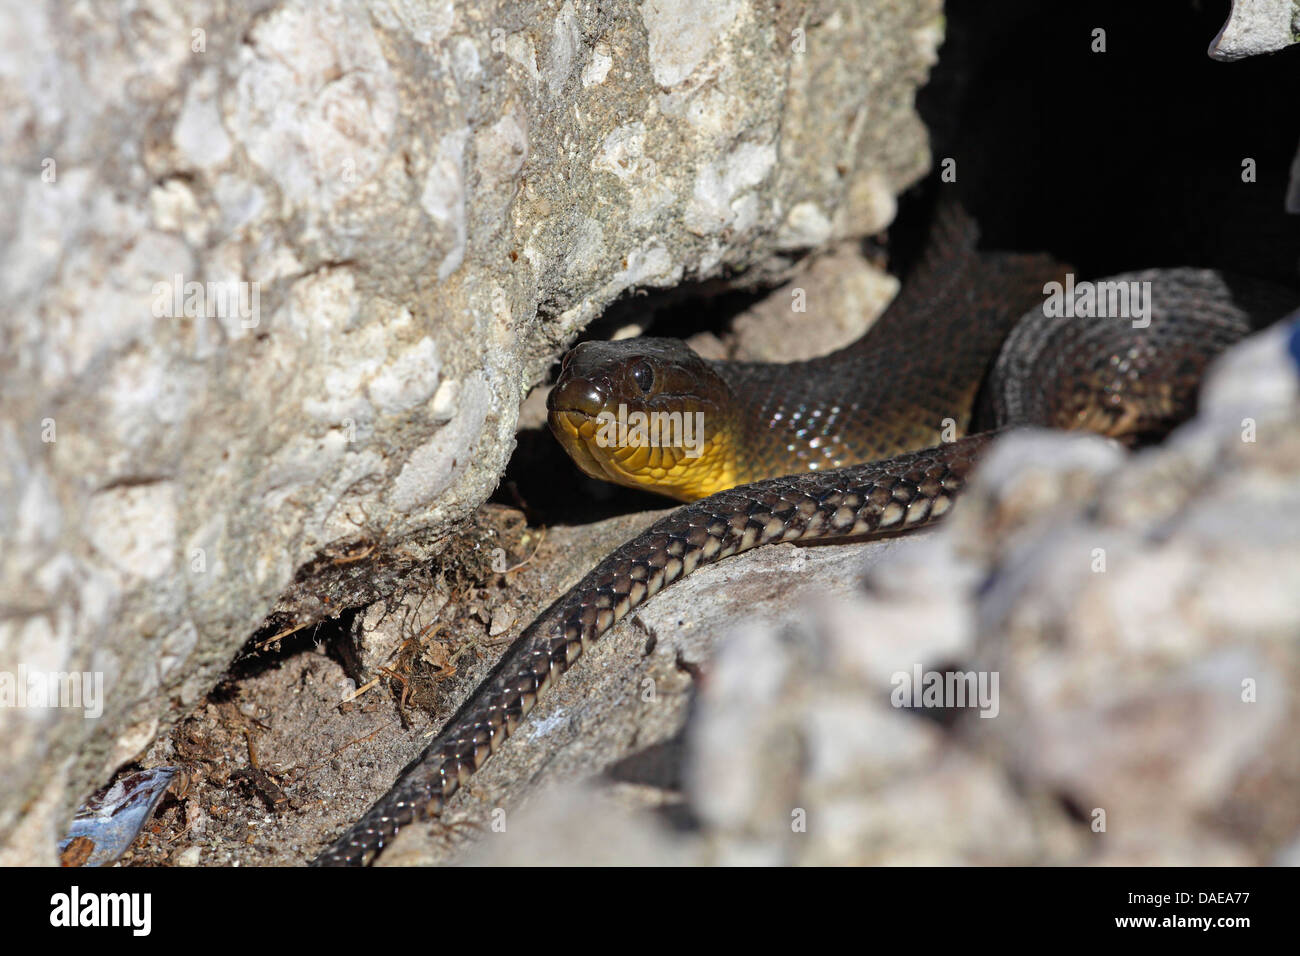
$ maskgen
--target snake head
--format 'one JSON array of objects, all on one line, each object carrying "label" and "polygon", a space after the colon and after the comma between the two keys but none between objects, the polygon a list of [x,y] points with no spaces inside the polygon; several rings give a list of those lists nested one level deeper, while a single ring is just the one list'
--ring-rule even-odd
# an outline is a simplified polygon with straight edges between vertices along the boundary
[{"label": "snake head", "polygon": [[660,338],[637,338],[617,341],[581,343],[565,355],[556,386],[548,397],[549,424],[557,439],[582,470],[592,477],[639,489],[655,491],[686,502],[736,484],[730,389],[709,363],[680,341]]}]

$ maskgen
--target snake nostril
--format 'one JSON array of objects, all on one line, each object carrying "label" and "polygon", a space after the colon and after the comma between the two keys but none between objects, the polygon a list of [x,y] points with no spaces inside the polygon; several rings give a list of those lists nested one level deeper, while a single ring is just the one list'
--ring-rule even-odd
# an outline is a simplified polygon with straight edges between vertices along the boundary
[{"label": "snake nostril", "polygon": [[585,379],[572,379],[557,385],[549,394],[547,404],[551,411],[576,411],[592,416],[596,415],[603,409],[605,402],[605,394],[595,383]]}]

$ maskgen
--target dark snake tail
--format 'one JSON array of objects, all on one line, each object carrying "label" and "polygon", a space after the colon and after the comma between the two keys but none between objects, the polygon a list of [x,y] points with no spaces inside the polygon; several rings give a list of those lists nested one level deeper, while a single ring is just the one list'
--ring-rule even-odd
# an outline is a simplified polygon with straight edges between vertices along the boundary
[{"label": "dark snake tail", "polygon": [[982,435],[884,461],[824,473],[782,477],[731,489],[678,509],[608,556],[523,633],[495,673],[380,801],[312,863],[317,866],[367,865],[402,827],[425,815],[437,815],[447,800],[504,742],[552,685],[601,635],[660,590],[707,564],[772,542],[826,540],[882,534],[927,525],[947,513],[990,435]]}]

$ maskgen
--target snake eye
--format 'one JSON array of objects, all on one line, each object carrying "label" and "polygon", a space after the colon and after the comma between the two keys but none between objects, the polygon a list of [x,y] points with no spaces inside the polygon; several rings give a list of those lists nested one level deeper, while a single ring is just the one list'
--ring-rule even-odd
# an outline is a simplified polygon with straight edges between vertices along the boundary
[{"label": "snake eye", "polygon": [[649,394],[654,384],[654,372],[650,365],[643,362],[638,364],[633,368],[632,373],[633,378],[638,386],[644,393]]}]

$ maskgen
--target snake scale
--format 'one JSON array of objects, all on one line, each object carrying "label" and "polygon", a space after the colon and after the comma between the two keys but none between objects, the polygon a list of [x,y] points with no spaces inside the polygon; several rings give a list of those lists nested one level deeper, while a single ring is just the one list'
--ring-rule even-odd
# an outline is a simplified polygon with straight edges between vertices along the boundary
[{"label": "snake scale", "polygon": [[[635,487],[649,487],[688,502],[609,555],[526,629],[491,674],[381,799],[317,858],[314,865],[358,865],[372,862],[400,829],[419,817],[438,814],[455,792],[511,736],[550,687],[611,627],[664,588],[700,567],[767,543],[871,537],[930,525],[951,510],[984,448],[1002,430],[1023,425],[1091,429],[1133,445],[1159,436],[1193,412],[1197,387],[1206,364],[1232,342],[1280,317],[1296,304],[1294,294],[1268,283],[1187,267],[1112,276],[1115,281],[1148,283],[1150,308],[1145,328],[1127,318],[1083,318],[1049,314],[1043,307],[1045,286],[1065,270],[1043,255],[978,253],[975,223],[954,205],[935,218],[927,254],[890,307],[860,340],[824,358],[786,365],[705,361],[679,342],[657,338],[583,344],[568,354],[549,402],[551,427],[584,472]],[[705,412],[702,450],[693,457],[680,448],[606,447],[596,440],[595,417],[620,405],[647,411]]]}]

